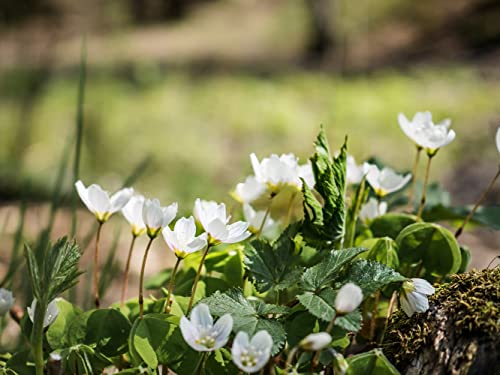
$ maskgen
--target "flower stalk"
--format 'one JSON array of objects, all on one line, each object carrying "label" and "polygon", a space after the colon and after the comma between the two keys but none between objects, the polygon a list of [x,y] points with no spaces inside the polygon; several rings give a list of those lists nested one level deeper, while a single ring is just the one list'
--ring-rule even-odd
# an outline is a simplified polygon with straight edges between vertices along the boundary
[{"label": "flower stalk", "polygon": [[183,259],[179,257],[178,256],[170,279],[168,290],[167,304],[166,305],[165,311],[168,315],[170,313],[172,304],[173,302],[172,298],[172,294],[174,283],[175,278],[180,262]]},{"label": "flower stalk", "polygon": [[143,317],[144,308],[143,291],[143,286],[145,267],[147,259],[148,254],[152,243],[155,237],[150,237],[150,239],[146,247],[142,263],[140,276],[139,295],[139,303],[140,313],[139,318],[142,319]]},{"label": "flower stalk", "polygon": [[497,172],[493,178],[490,182],[488,186],[483,192],[480,197],[475,204],[473,208],[464,220],[460,227],[459,227],[455,233],[455,238],[458,238],[462,233],[464,228],[474,215],[476,211],[481,204],[490,192],[495,184],[496,181],[500,175],[500,164],[499,164]]},{"label": "flower stalk", "polygon": [[122,309],[124,307],[125,299],[128,287],[128,279],[130,266],[131,258],[135,243],[137,236],[138,235],[132,234],[132,238],[129,249],[127,259],[126,265],[123,278],[123,282],[121,296],[121,305]]},{"label": "flower stalk", "polygon": [[422,195],[417,215],[418,218],[421,218],[426,201],[427,189],[429,180],[430,170],[432,159],[434,157],[435,153],[427,153],[428,157],[428,159],[426,167],[425,176]]},{"label": "flower stalk", "polygon": [[99,287],[99,246],[100,236],[102,228],[104,222],[102,221],[98,221],[98,225],[96,237],[94,257],[94,276],[93,280],[94,284],[94,292],[95,306],[98,310],[100,306]]},{"label": "flower stalk", "polygon": [[408,193],[408,211],[411,212],[413,211],[413,198],[417,175],[419,162],[420,160],[420,155],[423,148],[422,147],[417,145],[416,148],[416,154],[412,171],[412,180]]},{"label": "flower stalk", "polygon": [[199,281],[204,262],[209,251],[211,247],[210,238],[209,241],[204,252],[198,268],[197,273],[195,277],[192,289],[191,295],[186,313],[187,314],[190,312],[194,301],[194,298],[197,287],[197,285]]},{"label": "flower stalk", "polygon": [[44,325],[45,313],[47,309],[47,303],[43,301],[38,301],[34,314],[34,321],[31,339],[32,345],[33,354],[35,363],[36,375],[44,375],[43,343],[43,335]]}]

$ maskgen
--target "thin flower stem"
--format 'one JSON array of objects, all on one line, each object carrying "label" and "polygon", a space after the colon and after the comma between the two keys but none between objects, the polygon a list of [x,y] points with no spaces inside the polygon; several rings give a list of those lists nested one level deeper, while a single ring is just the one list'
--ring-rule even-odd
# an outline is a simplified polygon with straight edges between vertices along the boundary
[{"label": "thin flower stem", "polygon": [[412,171],[412,181],[408,194],[408,211],[411,212],[413,211],[413,198],[416,181],[417,174],[418,170],[418,166],[422,149],[422,147],[418,146],[416,148],[416,154],[414,163]]},{"label": "thin flower stem", "polygon": [[265,225],[265,224],[270,213],[272,202],[272,197],[269,202],[269,204],[266,210],[264,217],[262,221],[259,229],[256,235],[257,239],[261,235],[264,229]]},{"label": "thin flower stem", "polygon": [[421,218],[422,214],[426,201],[427,188],[429,179],[431,162],[433,157],[433,155],[428,155],[428,160],[426,168],[425,177],[422,196],[417,216],[417,218]]},{"label": "thin flower stem", "polygon": [[99,291],[99,244],[101,231],[103,224],[103,222],[99,221],[96,237],[95,247],[94,260],[94,290],[95,306],[98,310],[100,306]]},{"label": "thin flower stem", "polygon": [[500,175],[500,166],[499,164],[497,172],[493,178],[490,182],[488,186],[483,192],[479,199],[477,201],[473,208],[460,226],[455,233],[455,238],[457,238],[462,234],[463,230],[466,225],[471,219],[475,213],[478,208],[490,192],[495,184],[496,181]]},{"label": "thin flower stem", "polygon": [[168,291],[167,303],[165,311],[168,315],[169,314],[171,310],[171,306],[173,302],[172,297],[172,292],[174,284],[174,280],[181,260],[183,260],[179,257],[177,257],[177,260],[173,269],[169,284]]},{"label": "thin flower stem", "polygon": [[144,307],[143,292],[143,288],[144,274],[147,257],[152,243],[154,239],[154,237],[150,237],[150,239],[148,243],[145,251],[141,268],[140,278],[139,293],[139,301],[140,313],[139,318],[142,319],[143,317]]},{"label": "thin flower stem", "polygon": [[394,291],[392,295],[389,303],[386,317],[384,325],[381,336],[379,342],[380,345],[382,345],[386,331],[390,317],[392,314],[395,302],[397,298],[397,291]]},{"label": "thin flower stem", "polygon": [[195,293],[197,288],[197,285],[199,281],[203,265],[206,257],[208,253],[211,246],[211,245],[212,244],[208,243],[199,265],[195,279],[193,285],[191,295],[186,313],[186,315],[189,313],[192,307],[194,300]]},{"label": "thin flower stem", "polygon": [[292,211],[293,206],[295,199],[297,195],[297,192],[293,192],[291,197],[287,211],[287,213],[285,227],[289,225],[291,221]]},{"label": "thin flower stem", "polygon": [[285,374],[289,374],[289,372],[293,359],[295,356],[299,348],[296,346],[294,347],[293,347],[288,356],[286,361],[285,368]]},{"label": "thin flower stem", "polygon": [[209,355],[209,352],[203,352],[202,357],[196,370],[196,375],[201,375],[204,368]]},{"label": "thin flower stem", "polygon": [[130,266],[131,258],[135,242],[137,235],[133,234],[132,233],[132,238],[129,249],[126,265],[124,273],[122,289],[121,296],[121,306],[123,309],[128,286],[128,279]]},{"label": "thin flower stem", "polygon": [[[321,351],[317,351],[315,354],[311,363],[311,372],[313,372],[316,367],[318,363],[320,352]],[[333,328],[337,315],[335,315],[327,327],[325,332],[330,333]]]},{"label": "thin flower stem", "polygon": [[45,313],[47,309],[47,305],[42,302],[44,301],[37,301],[37,303],[34,314],[34,320],[31,340],[34,359],[35,363],[36,375],[44,375],[43,343],[43,332],[44,328],[43,325]]}]

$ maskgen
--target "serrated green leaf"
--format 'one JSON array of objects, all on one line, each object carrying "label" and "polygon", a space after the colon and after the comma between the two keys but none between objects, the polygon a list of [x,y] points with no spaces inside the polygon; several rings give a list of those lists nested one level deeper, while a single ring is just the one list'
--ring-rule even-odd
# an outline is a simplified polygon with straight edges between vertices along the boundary
[{"label": "serrated green leaf", "polygon": [[299,258],[295,251],[295,245],[294,238],[298,230],[298,223],[288,227],[273,244],[261,239],[253,241],[246,247],[244,263],[251,275],[256,287],[259,292],[265,292],[271,289],[280,290],[290,287],[298,282],[302,271],[295,265]]},{"label": "serrated green leaf", "polygon": [[362,325],[363,319],[361,312],[358,310],[356,310],[346,315],[338,316],[335,320],[335,325],[342,328],[347,331],[352,332],[356,332],[360,330]]},{"label": "serrated green leaf", "polygon": [[[228,312],[233,318],[233,332],[243,331],[247,332],[250,336],[262,329],[266,329],[273,339],[273,344],[272,355],[276,354],[280,351],[284,344],[286,339],[286,333],[281,323],[276,319],[272,319],[268,318],[269,313],[265,310],[277,310],[271,305],[255,307],[256,302],[247,300],[240,289],[234,288],[223,293],[217,292],[199,302],[209,305],[208,306],[212,315],[220,317]],[[284,312],[280,308],[280,313]]]},{"label": "serrated green leaf", "polygon": [[303,191],[304,220],[302,231],[304,238],[308,243],[317,248],[327,248],[334,244],[341,244],[345,233],[345,199],[346,177],[346,162],[347,152],[346,141],[343,145],[337,157],[331,157],[327,139],[323,127],[320,132],[315,142],[315,154],[310,158],[315,180],[315,189],[322,198],[323,206],[310,190],[307,184],[303,183]]},{"label": "serrated green leaf", "polygon": [[302,282],[302,286],[305,290],[314,291],[332,281],[337,277],[341,269],[345,265],[357,256],[368,250],[365,248],[350,248],[340,250],[332,251],[325,256],[324,259],[314,266],[306,270],[302,276],[301,280]]},{"label": "serrated green leaf", "polygon": [[335,295],[335,291],[331,288],[324,288],[320,293],[316,294],[312,292],[308,291],[302,294],[297,297],[300,302],[308,311],[310,313],[320,319],[326,321],[331,321],[335,317],[336,313],[334,307]]},{"label": "serrated green leaf", "polygon": [[401,282],[407,279],[406,278],[391,268],[387,266],[374,261],[362,260],[357,260],[350,266],[342,283],[352,282],[359,286],[362,290],[365,297],[384,287],[386,285],[393,282]]}]

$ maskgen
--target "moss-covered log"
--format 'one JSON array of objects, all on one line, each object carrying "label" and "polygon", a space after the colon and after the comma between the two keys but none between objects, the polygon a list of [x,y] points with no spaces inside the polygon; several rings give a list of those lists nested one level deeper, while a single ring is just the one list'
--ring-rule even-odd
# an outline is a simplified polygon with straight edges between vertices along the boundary
[{"label": "moss-covered log", "polygon": [[429,300],[430,308],[426,313],[416,314],[409,318],[401,311],[394,314],[389,324],[384,345],[384,351],[389,358],[403,374],[452,374],[456,375],[469,374],[500,374],[500,267],[488,270],[476,271],[453,276],[450,282],[441,286]]}]

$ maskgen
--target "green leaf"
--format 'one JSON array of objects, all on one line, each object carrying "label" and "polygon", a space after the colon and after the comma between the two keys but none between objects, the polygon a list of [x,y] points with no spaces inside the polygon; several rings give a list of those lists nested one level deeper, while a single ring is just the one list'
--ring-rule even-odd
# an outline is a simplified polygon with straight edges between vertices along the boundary
[{"label": "green leaf", "polygon": [[469,248],[463,245],[461,247],[460,245],[461,260],[461,264],[459,268],[458,273],[462,273],[466,272],[471,260],[471,253]]},{"label": "green leaf", "polygon": [[363,258],[376,261],[379,263],[384,264],[396,270],[399,266],[398,247],[396,242],[389,237],[384,237],[382,238],[374,238],[365,241],[360,245],[369,249],[369,251],[362,256]]},{"label": "green leaf", "polygon": [[397,369],[393,366],[385,356],[380,349],[375,349],[368,352],[358,354],[348,358],[347,361],[349,367],[347,371],[347,375],[398,375],[400,374]]},{"label": "green leaf", "polygon": [[401,231],[406,227],[418,221],[418,218],[415,216],[402,213],[389,213],[384,215],[377,217],[370,223],[370,229],[374,237],[389,237],[395,239]]},{"label": "green leaf", "polygon": [[362,290],[365,297],[393,282],[401,282],[407,279],[406,278],[391,268],[387,266],[374,261],[362,260],[358,260],[353,263],[347,271],[345,278],[343,283],[352,282],[359,286]]},{"label": "green leaf", "polygon": [[399,247],[399,257],[401,262],[410,264],[422,261],[426,272],[442,276],[450,274],[456,273],[460,267],[461,263],[461,256],[459,246],[452,233],[445,228],[439,225],[431,223],[415,223],[405,228],[399,235],[396,240]]},{"label": "green leaf", "polygon": [[302,191],[304,199],[303,203],[304,209],[304,220],[302,230],[303,236],[307,243],[317,248],[327,248],[334,244],[338,244],[342,243],[345,231],[345,210],[346,168],[347,147],[345,141],[336,159],[331,157],[327,139],[323,128],[322,127],[315,143],[316,153],[310,158],[315,179],[315,189],[322,198],[323,206],[310,190],[304,182]]},{"label": "green leaf", "polygon": [[280,315],[285,311],[271,305],[263,305],[257,304],[246,299],[240,289],[234,288],[223,293],[217,292],[201,301],[209,306],[211,314],[219,317],[225,314],[230,314],[233,318],[233,332],[244,331],[251,336],[260,330],[266,329],[273,339],[273,344],[272,355],[277,354],[284,345],[286,338],[286,333],[281,323],[276,318],[269,318],[269,311],[278,311]]},{"label": "green leaf", "polygon": [[342,328],[347,331],[352,332],[358,332],[361,328],[363,321],[362,313],[358,310],[356,310],[346,315],[338,316],[335,320],[335,325]]},{"label": "green leaf", "polygon": [[271,289],[280,290],[288,288],[297,283],[300,278],[301,271],[295,264],[299,258],[295,251],[295,244],[294,239],[298,229],[298,225],[296,224],[288,227],[275,242],[271,243],[261,239],[253,241],[246,247],[244,263],[251,275],[256,287],[259,292],[265,292]]},{"label": "green leaf", "polygon": [[[467,217],[473,207],[448,207],[450,206],[440,204],[428,209],[424,210],[423,217],[424,221],[462,221]],[[473,223],[490,227],[496,230],[500,230],[500,205],[494,205],[490,206],[480,206],[474,214],[470,222]]]},{"label": "green leaf", "polygon": [[301,279],[303,289],[310,291],[314,291],[323,286],[329,283],[335,279],[342,268],[345,265],[357,256],[368,250],[364,248],[350,248],[330,252],[324,257],[322,261],[305,271]]},{"label": "green leaf", "polygon": [[317,318],[313,315],[306,311],[301,310],[288,317],[285,326],[287,334],[288,342],[289,347],[293,347],[297,346],[300,341],[313,331],[316,325]]},{"label": "green leaf", "polygon": [[82,314],[82,310],[63,299],[58,299],[57,302],[58,311],[59,311],[57,318],[49,327],[46,333],[47,341],[53,350],[70,346],[72,345],[71,338],[71,331],[72,323]]},{"label": "green leaf", "polygon": [[327,321],[331,321],[335,317],[336,313],[334,306],[336,292],[331,288],[329,287],[324,289],[320,292],[318,294],[308,291],[302,294],[297,297],[301,304],[307,309],[309,313],[322,320]]},{"label": "green leaf", "polygon": [[223,271],[223,276],[228,285],[233,286],[239,287],[243,287],[244,268],[243,265],[243,255],[241,249],[239,249],[230,251],[227,257],[227,261],[224,266]]},{"label": "green leaf", "polygon": [[85,344],[96,344],[96,349],[100,352],[109,357],[113,357],[126,352],[127,346],[127,340],[131,327],[129,320],[117,310],[111,309],[100,309],[92,312],[88,318],[87,323],[87,333],[85,339]]}]

